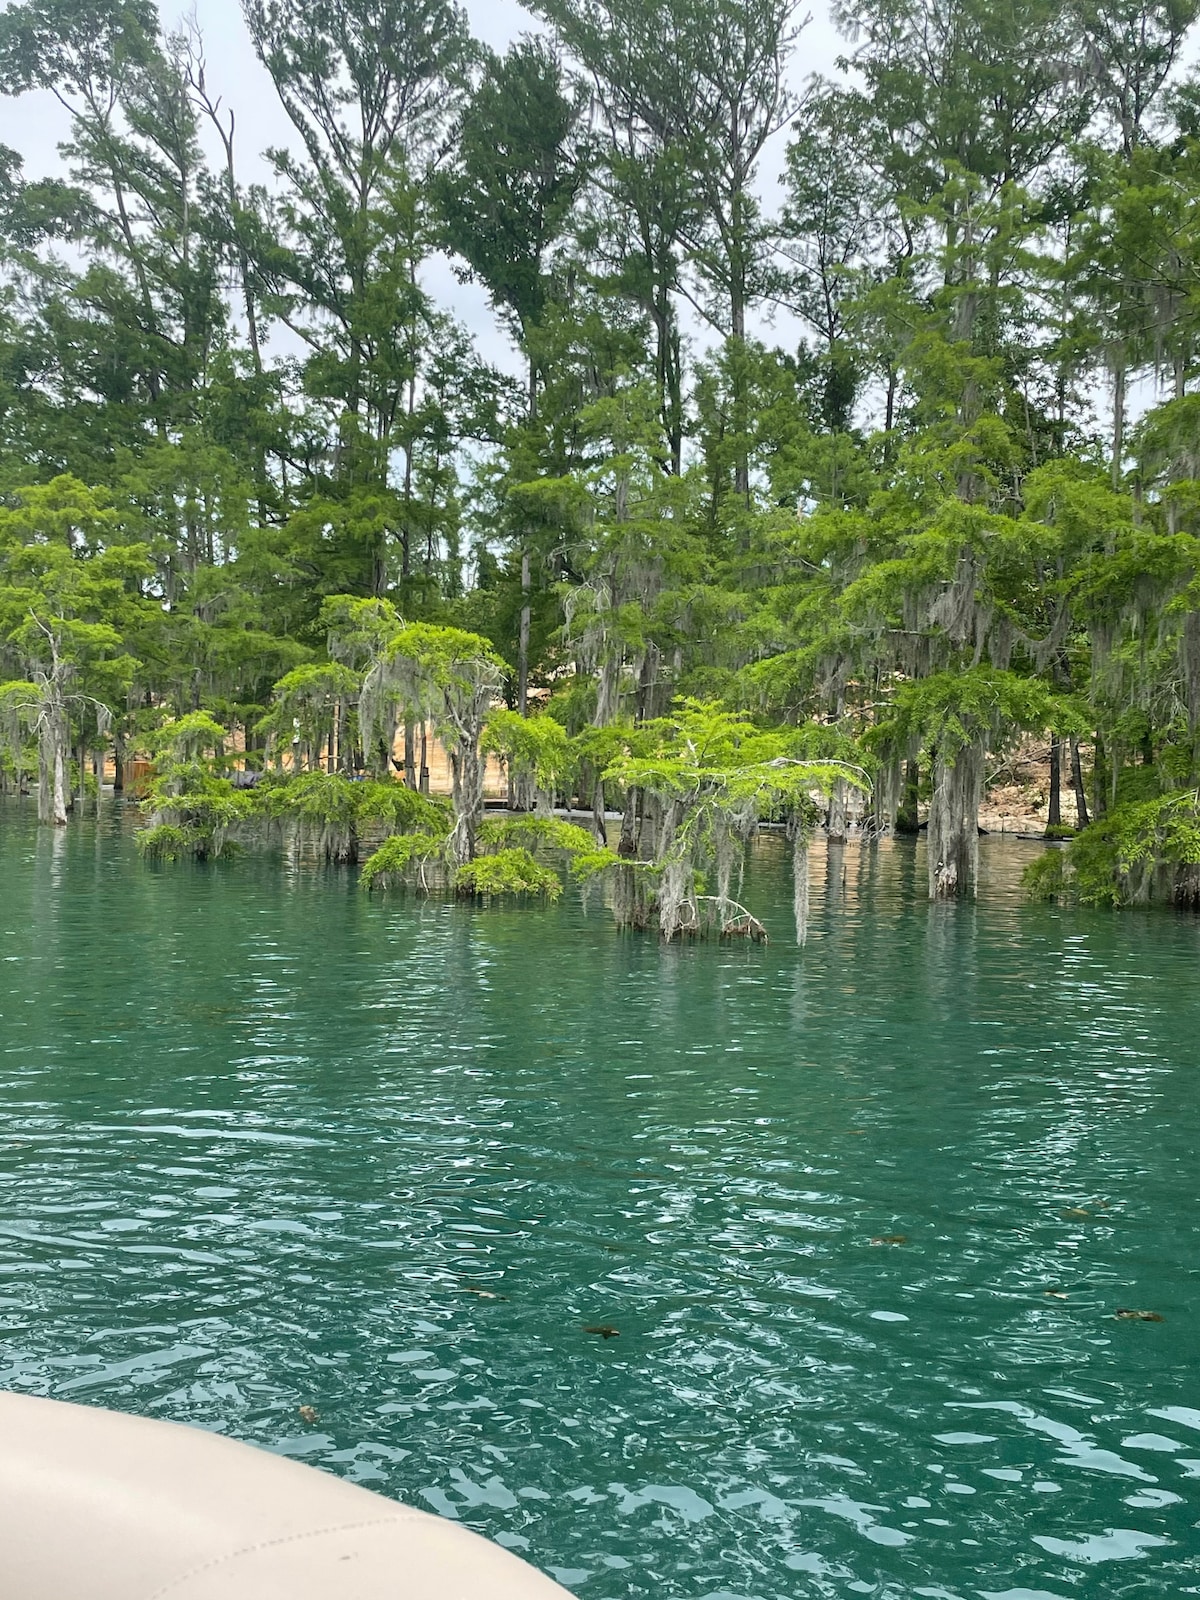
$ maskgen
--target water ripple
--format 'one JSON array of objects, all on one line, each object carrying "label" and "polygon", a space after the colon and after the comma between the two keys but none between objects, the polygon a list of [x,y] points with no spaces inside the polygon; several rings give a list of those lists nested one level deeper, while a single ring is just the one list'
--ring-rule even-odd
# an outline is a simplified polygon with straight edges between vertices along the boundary
[{"label": "water ripple", "polygon": [[[1015,884],[1027,847],[986,842],[987,895],[977,906],[931,907],[921,899],[922,857],[909,846],[814,851],[810,947],[658,949],[572,904],[547,914],[368,899],[340,872],[143,867],[116,814],[51,840],[13,805],[0,808],[0,950],[9,982],[0,1001],[0,1383],[192,1422],[246,1438],[459,1519],[525,1555],[591,1600],[795,1600],[795,1596],[1031,1600],[1194,1593],[1200,1465],[1195,1072],[1197,923],[1149,913],[1120,918],[1023,906]],[[770,841],[752,863],[746,892],[782,932],[789,892],[778,846]],[[1155,1312],[1160,1324],[1114,1317],[1121,1307]]]}]

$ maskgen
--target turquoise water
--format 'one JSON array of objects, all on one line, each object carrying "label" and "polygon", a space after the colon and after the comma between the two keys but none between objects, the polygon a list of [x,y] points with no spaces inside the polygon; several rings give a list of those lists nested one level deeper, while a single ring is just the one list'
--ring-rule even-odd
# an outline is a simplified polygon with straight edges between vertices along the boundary
[{"label": "turquoise water", "polygon": [[[1200,921],[1170,916],[1069,913],[1021,904],[1015,880],[1032,847],[986,841],[978,906],[928,906],[922,856],[910,844],[814,855],[813,939],[803,955],[786,942],[788,880],[773,840],[757,855],[746,896],[780,935],[769,947],[672,947],[617,933],[600,910],[499,911],[362,896],[349,874],[256,861],[208,869],[142,866],[115,811],[55,835],[10,802],[0,821],[0,1385],[224,1430],[465,1522],[523,1554],[588,1600],[792,1600],[796,1596],[975,1597],[1171,1596],[1200,1593],[1200,985]],[[1115,1319],[1119,1307],[1159,1312],[1157,1323]]]}]

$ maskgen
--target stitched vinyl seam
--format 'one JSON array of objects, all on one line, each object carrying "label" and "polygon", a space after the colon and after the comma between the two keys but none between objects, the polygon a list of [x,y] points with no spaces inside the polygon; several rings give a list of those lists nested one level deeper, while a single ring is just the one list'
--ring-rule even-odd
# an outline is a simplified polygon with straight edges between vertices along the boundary
[{"label": "stitched vinyl seam", "polygon": [[252,1554],[338,1533],[360,1531],[367,1528],[397,1524],[417,1520],[417,1516],[411,1513],[407,1517],[401,1509],[400,1514],[392,1513],[386,1516],[353,1523],[340,1523],[248,1544],[202,1563],[175,1577],[148,1596],[146,1600],[160,1600],[197,1576]]}]

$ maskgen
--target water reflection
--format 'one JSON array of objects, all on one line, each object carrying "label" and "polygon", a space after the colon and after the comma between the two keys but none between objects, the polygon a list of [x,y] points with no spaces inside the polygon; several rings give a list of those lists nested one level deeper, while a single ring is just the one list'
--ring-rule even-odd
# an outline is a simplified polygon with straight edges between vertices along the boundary
[{"label": "water reflection", "polygon": [[[1200,1448],[1195,1302],[1194,922],[1150,913],[1130,920],[1023,906],[1016,881],[1030,847],[987,841],[979,906],[928,906],[921,844],[813,850],[811,938],[803,954],[788,941],[791,893],[781,840],[757,851],[742,894],[772,929],[771,945],[659,948],[571,905],[552,915],[366,899],[341,873],[247,861],[231,869],[152,869],[135,862],[114,821],[40,834],[12,807],[0,815],[0,948],[9,982],[0,1001],[0,1313],[6,1333],[3,1383],[223,1428],[471,1523],[598,1600],[789,1600],[798,1595],[1055,1597],[1193,1593]],[[1125,1306],[1158,1312],[1161,1324],[1117,1320]]]}]

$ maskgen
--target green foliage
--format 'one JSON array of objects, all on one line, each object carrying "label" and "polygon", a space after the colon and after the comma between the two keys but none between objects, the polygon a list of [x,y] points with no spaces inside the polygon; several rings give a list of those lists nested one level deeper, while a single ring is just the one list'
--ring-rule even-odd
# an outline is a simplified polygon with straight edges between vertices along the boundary
[{"label": "green foliage", "polygon": [[541,792],[550,795],[563,788],[569,780],[575,764],[575,756],[572,744],[563,725],[549,715],[532,715],[524,718],[512,710],[496,709],[489,714],[483,732],[482,749],[503,759],[514,778],[528,780]]},{"label": "green foliage", "polygon": [[392,836],[363,864],[360,880],[362,887],[368,890],[395,887],[416,879],[422,888],[430,886],[429,869],[434,868],[435,882],[439,876],[436,869],[445,869],[446,837],[422,833],[412,833]]},{"label": "green foliage", "polygon": [[162,823],[140,830],[136,837],[137,847],[145,859],[163,862],[175,862],[185,859],[205,860],[228,857],[236,852],[238,847],[234,842],[226,839],[215,842],[211,831],[202,823],[181,825]]},{"label": "green foliage", "polygon": [[252,792],[256,810],[269,820],[297,819],[322,827],[352,827],[358,820],[361,796],[358,791],[377,785],[356,783],[338,774],[314,772],[294,775],[264,774]]},{"label": "green foliage", "polygon": [[1061,848],[1049,849],[1029,863],[1022,873],[1022,886],[1030,899],[1048,902],[1065,902],[1072,898],[1065,856]]},{"label": "green foliage", "polygon": [[486,900],[504,897],[538,897],[554,902],[562,896],[562,881],[554,870],[538,863],[526,848],[504,848],[493,854],[479,857],[458,869],[454,880],[456,894]]},{"label": "green foliage", "polygon": [[481,81],[457,131],[454,168],[442,175],[436,191],[447,243],[466,263],[526,339],[542,322],[549,288],[545,278],[546,254],[567,223],[574,198],[583,178],[580,156],[572,147],[574,131],[582,110],[582,95],[564,93],[562,68],[552,47],[539,37],[522,39],[502,58],[487,59]]},{"label": "green foliage", "polygon": [[[388,639],[384,654],[389,663],[408,667],[416,683],[428,685],[427,693],[451,696],[475,694],[480,677],[497,683],[506,666],[485,638],[461,629],[422,623],[411,623],[403,626]],[[413,700],[418,703],[424,697],[419,691]]]},{"label": "green foliage", "polygon": [[1144,903],[1157,895],[1180,904],[1194,905],[1200,902],[1200,790],[1167,793],[1150,800],[1123,804],[1079,835],[1065,850],[1055,850],[1031,864],[1024,876],[1025,888],[1032,898],[1113,907]]},{"label": "green foliage", "polygon": [[161,765],[194,763],[206,757],[216,761],[224,755],[227,732],[207,711],[193,711],[166,724],[150,736],[147,742],[149,748]]},{"label": "green foliage", "polygon": [[[185,854],[199,860],[215,858],[228,852],[230,832],[253,817],[254,803],[251,794],[235,791],[229,780],[214,775],[209,766],[198,759],[176,763],[157,772],[141,809],[150,819],[147,843],[141,847],[164,859],[175,859]],[[165,835],[158,831],[165,826]]]},{"label": "green foliage", "polygon": [[258,724],[257,732],[269,734],[273,739],[303,750],[310,758],[317,758],[327,745],[331,751],[340,731],[344,743],[348,732],[349,706],[357,701],[361,686],[360,675],[339,662],[307,663],[295,668],[273,685],[271,711]]},{"label": "green foliage", "polygon": [[742,714],[728,711],[715,703],[684,700],[674,714],[646,727],[639,738],[649,753],[636,755],[631,748],[611,762],[604,776],[624,786],[642,790],[663,799],[698,803],[707,809],[757,819],[793,811],[811,822],[817,815],[812,793],[828,794],[839,781],[866,792],[870,786],[865,767],[842,760],[815,758],[795,753],[810,743],[803,732],[788,728],[760,728]]},{"label": "green foliage", "polygon": [[450,825],[450,807],[445,800],[422,795],[395,781],[355,781],[338,774],[316,772],[289,777],[267,776],[251,791],[254,805],[264,816],[278,820],[290,817],[314,826],[360,830],[373,825],[394,833],[425,833],[444,836]]},{"label": "green foliage", "polygon": [[[791,88],[800,10],[787,0],[536,0],[545,33],[494,56],[451,0],[374,0],[367,7],[245,0],[250,43],[292,140],[265,154],[270,182],[248,184],[241,117],[194,30],[168,35],[151,0],[19,0],[0,13],[0,94],[49,96],[66,120],[61,177],[29,176],[17,150],[0,150],[0,743],[2,760],[37,769],[41,815],[66,823],[71,760],[153,753],[162,804],[190,799],[202,843],[269,823],[316,831],[350,860],[363,828],[443,828],[386,789],[343,790],[352,771],[387,777],[402,725],[410,769],[427,730],[445,747],[454,795],[449,859],[464,867],[482,847],[484,757],[505,761],[516,808],[577,793],[598,821],[620,808],[622,873],[699,926],[707,875],[724,910],[730,859],[762,821],[785,820],[797,842],[872,786],[876,829],[894,823],[902,767],[919,764],[942,893],[970,892],[976,816],[992,760],[1025,734],[1087,746],[1093,816],[1064,868],[1126,897],[1191,893],[1186,829],[1165,800],[1200,783],[1200,229],[1200,99],[1188,73],[1200,0],[1155,4],[839,1],[848,59],[799,103]],[[526,369],[520,382],[484,357],[427,270],[438,251],[484,286]],[[313,784],[259,794],[230,822],[201,780],[272,763]],[[751,335],[773,304],[802,319],[802,343],[780,350]],[[790,140],[773,217],[762,162],[782,128]],[[697,313],[712,337],[684,336]]]},{"label": "green foliage", "polygon": [[586,829],[558,818],[531,815],[514,818],[489,818],[480,828],[479,843],[481,857],[518,850],[536,856],[549,856],[557,863],[565,863],[573,880],[588,883],[625,864],[616,852],[598,845],[592,833]]},{"label": "green foliage", "polygon": [[1086,725],[1077,708],[1056,698],[1042,682],[1010,672],[981,667],[960,673],[943,673],[903,684],[894,695],[889,715],[872,730],[871,741],[884,748],[927,755],[936,753],[951,764],[963,750],[982,741],[994,752],[1002,749],[1023,731],[1040,731],[1051,726],[1062,732],[1082,731]]},{"label": "green foliage", "polygon": [[[763,925],[732,898],[732,883],[746,844],[764,820],[784,821],[793,844],[797,938],[803,944],[807,934],[807,842],[820,816],[815,796],[831,797],[836,789],[869,791],[870,783],[863,765],[793,754],[813,741],[793,728],[764,728],[714,703],[683,700],[673,714],[641,729],[636,744],[611,763],[604,776],[655,802],[655,849],[652,874],[631,872],[632,901],[625,908],[626,921],[645,922],[653,911],[666,938],[706,931],[711,925],[722,937],[737,933],[765,940]],[[708,895],[704,884],[715,879],[716,895]],[[643,903],[643,895],[653,892],[653,903]]]},{"label": "green foliage", "polygon": [[571,857],[595,850],[594,836],[586,829],[558,818],[531,815],[512,818],[490,818],[482,824],[479,834],[480,852],[490,853],[520,846],[531,851],[548,851]]},{"label": "green foliage", "polygon": [[627,872],[644,869],[649,871],[649,864],[628,861],[616,852],[609,849],[594,846],[588,851],[581,850],[570,858],[569,869],[571,878],[582,885],[589,885],[617,869]]},{"label": "green foliage", "polygon": [[320,622],[325,630],[329,654],[335,660],[354,668],[365,667],[383,648],[403,624],[394,604],[383,598],[362,599],[351,595],[333,595],[326,599],[321,607]]}]

